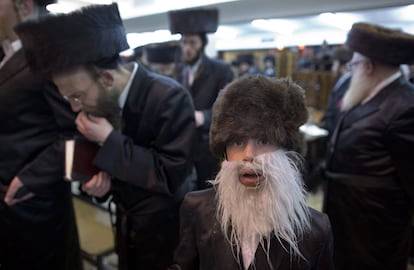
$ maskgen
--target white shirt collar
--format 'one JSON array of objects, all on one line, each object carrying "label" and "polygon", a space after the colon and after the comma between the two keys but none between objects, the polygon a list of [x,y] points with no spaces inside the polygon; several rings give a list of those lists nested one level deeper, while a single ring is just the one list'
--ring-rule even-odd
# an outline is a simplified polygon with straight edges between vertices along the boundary
[{"label": "white shirt collar", "polygon": [[190,66],[189,64],[188,67],[190,68],[190,72],[194,74],[195,74],[200,66],[202,61],[202,57],[198,57],[200,58],[194,63],[195,64]]},{"label": "white shirt collar", "polygon": [[18,50],[22,48],[22,45],[21,40],[18,39],[11,43],[11,46],[14,52],[14,53],[18,51]]},{"label": "white shirt collar", "polygon": [[3,42],[3,47],[4,57],[0,63],[0,67],[2,67],[16,52],[22,48],[22,44],[20,40],[19,39],[9,43],[8,42],[8,41]]},{"label": "white shirt collar", "polygon": [[131,74],[131,75],[126,85],[119,98],[119,105],[121,109],[123,109],[125,105],[127,99],[131,86],[134,79],[139,66],[138,63],[134,62],[133,64],[133,68]]},{"label": "white shirt collar", "polygon": [[361,104],[365,104],[366,103],[374,97],[383,89],[388,85],[392,83],[393,81],[397,79],[402,75],[401,71],[398,71],[393,74],[379,83],[369,95],[363,100]]}]

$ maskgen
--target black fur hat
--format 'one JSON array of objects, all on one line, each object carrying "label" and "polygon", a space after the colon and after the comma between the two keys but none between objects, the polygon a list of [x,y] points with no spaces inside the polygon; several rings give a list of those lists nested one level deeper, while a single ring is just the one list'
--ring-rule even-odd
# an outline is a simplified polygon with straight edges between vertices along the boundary
[{"label": "black fur hat", "polygon": [[237,61],[239,64],[243,63],[247,63],[249,65],[253,65],[254,63],[254,58],[253,54],[239,54],[237,57]]},{"label": "black fur hat", "polygon": [[218,25],[218,18],[219,14],[217,9],[187,9],[185,10],[177,10],[168,12],[169,24],[170,32],[173,34],[179,33],[184,34],[192,34],[213,33],[217,31]]},{"label": "black fur hat", "polygon": [[333,60],[338,60],[341,65],[342,63],[342,65],[347,63],[352,59],[353,53],[351,50],[345,47],[339,47],[334,50],[332,57]]},{"label": "black fur hat", "polygon": [[34,0],[35,3],[40,6],[46,6],[50,4],[52,4],[57,2],[57,0]]},{"label": "black fur hat", "polygon": [[304,142],[303,137],[299,130],[300,126],[305,123],[308,117],[308,112],[305,103],[304,90],[298,85],[289,79],[274,79],[266,77],[262,75],[244,76],[237,79],[225,87],[221,92],[213,106],[212,113],[212,121],[210,131],[210,149],[212,153],[219,157],[223,157],[226,146],[231,140],[236,139],[247,138],[266,139],[270,142],[287,150],[293,150],[301,153]]},{"label": "black fur hat", "polygon": [[104,63],[108,60],[118,58],[120,52],[129,48],[126,38],[125,30],[119,13],[117,3],[109,5],[93,5],[87,6],[79,10],[66,14],[53,15],[42,17],[37,21],[28,21],[18,25],[15,29],[21,40],[29,63],[33,70],[46,76],[79,65],[94,63]]},{"label": "black fur hat", "polygon": [[176,60],[177,50],[179,49],[179,45],[178,42],[164,42],[162,43],[157,43],[149,44],[145,46],[145,53],[147,61],[151,63],[172,63]]},{"label": "black fur hat", "polygon": [[414,35],[372,24],[364,23],[355,23],[348,34],[348,37],[346,43],[350,49],[365,56],[386,64],[396,65],[405,64],[414,64]]}]

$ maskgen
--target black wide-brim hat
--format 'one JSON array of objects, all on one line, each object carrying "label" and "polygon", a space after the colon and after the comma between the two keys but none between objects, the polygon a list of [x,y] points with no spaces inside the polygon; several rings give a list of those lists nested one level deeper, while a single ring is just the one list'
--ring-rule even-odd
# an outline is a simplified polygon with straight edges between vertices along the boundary
[{"label": "black wide-brim hat", "polygon": [[175,62],[177,54],[177,50],[179,49],[179,45],[178,42],[164,42],[162,43],[155,43],[146,45],[144,49],[145,53],[146,59],[149,63],[159,63],[166,64]]},{"label": "black wide-brim hat", "polygon": [[179,33],[182,34],[194,34],[213,33],[217,31],[218,25],[218,19],[219,15],[217,9],[187,9],[183,10],[168,11],[168,15],[170,32],[173,34]]},{"label": "black wide-brim hat", "polygon": [[117,4],[114,3],[110,5],[90,5],[73,12],[66,14],[53,15],[41,17],[38,21],[28,21],[18,25],[15,29],[21,40],[30,66],[33,70],[46,76],[80,65],[91,64],[99,62],[105,62],[105,59],[112,59],[119,56],[119,52],[129,48],[124,27],[119,12]]},{"label": "black wide-brim hat", "polygon": [[50,4],[56,3],[58,1],[56,0],[34,0],[35,3],[37,3],[37,5],[42,6],[46,6]]},{"label": "black wide-brim hat", "polygon": [[401,31],[387,28],[377,25],[365,23],[355,23],[349,32],[346,43],[350,49],[367,57],[386,64],[396,65],[405,64],[414,64],[414,35],[409,34]]},{"label": "black wide-brim hat", "polygon": [[247,63],[249,65],[253,65],[254,63],[254,58],[253,54],[240,54],[238,55],[237,56],[237,60],[239,64],[243,63]]},{"label": "black wide-brim hat", "polygon": [[223,157],[228,144],[235,140],[251,138],[254,139],[265,139],[271,143],[286,150],[292,150],[298,152],[302,152],[304,143],[303,136],[299,130],[300,126],[305,123],[308,118],[308,111],[306,107],[304,91],[301,87],[289,79],[274,79],[261,75],[244,76],[237,79],[230,83],[221,91],[212,108],[212,120],[210,130],[210,149],[212,153],[218,157]]}]

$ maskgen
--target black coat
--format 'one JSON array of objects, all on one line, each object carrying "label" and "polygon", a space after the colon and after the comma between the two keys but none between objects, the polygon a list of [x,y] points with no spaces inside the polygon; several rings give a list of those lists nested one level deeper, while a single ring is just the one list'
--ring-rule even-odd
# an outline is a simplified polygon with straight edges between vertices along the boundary
[{"label": "black coat", "polygon": [[[244,269],[234,258],[232,248],[227,241],[221,230],[220,225],[216,219],[217,203],[215,197],[216,192],[212,189],[189,193],[186,197],[181,208],[180,242],[176,250],[174,258],[174,264],[168,269],[193,270],[240,270]],[[303,270],[307,269],[318,270],[329,270],[333,269],[332,253],[333,244],[329,221],[327,216],[310,208],[311,226],[310,230],[299,243],[299,248],[307,261],[298,258],[292,259],[275,237],[271,239],[270,250],[270,260],[274,270],[282,269],[297,270]],[[270,268],[263,250],[260,245],[255,255],[255,269],[265,270]]]},{"label": "black coat", "polygon": [[4,193],[0,198],[0,263],[4,269],[81,269],[78,238],[75,223],[69,183],[64,180],[62,143],[58,140],[60,135],[67,131],[74,132],[74,115],[67,104],[52,85],[37,77],[30,71],[22,50],[13,55],[0,70],[0,181],[2,185],[8,186],[14,177],[18,176],[26,187],[37,196],[24,202],[8,207],[3,201]]},{"label": "black coat", "polygon": [[334,132],[329,149],[328,163],[327,167],[328,187],[326,209],[331,221],[335,240],[335,258],[338,269],[405,269],[408,254],[414,196],[413,166],[414,162],[412,154],[414,150],[414,87],[401,77],[380,91],[376,96],[366,103],[355,107],[345,114]]},{"label": "black coat", "polygon": [[[216,59],[212,59],[204,55],[202,59],[201,65],[195,76],[193,83],[189,90],[193,99],[195,109],[203,112],[205,121],[203,125],[197,128],[197,140],[195,148],[195,155],[196,167],[200,189],[206,186],[204,182],[206,179],[210,180],[217,173],[219,165],[219,160],[212,155],[209,150],[209,133],[211,122],[211,109],[219,93],[227,84],[233,80],[233,74],[230,65],[221,60]],[[178,81],[183,85],[187,85],[184,77],[183,66],[180,66],[178,72]]]},{"label": "black coat", "polygon": [[[112,187],[112,193],[118,206],[117,233],[118,249],[120,257],[120,269],[136,269],[137,265],[145,269],[163,269],[163,264],[169,264],[178,235],[178,204],[190,187],[187,178],[193,167],[192,153],[195,134],[194,109],[190,94],[182,86],[172,79],[149,72],[144,67],[140,65],[134,78],[122,113],[123,127],[122,132],[114,130],[102,146],[95,158],[94,163],[97,167],[113,176]],[[147,253],[149,259],[146,263],[143,258]],[[132,248],[134,241],[141,243]],[[159,239],[167,239],[164,243]]]}]

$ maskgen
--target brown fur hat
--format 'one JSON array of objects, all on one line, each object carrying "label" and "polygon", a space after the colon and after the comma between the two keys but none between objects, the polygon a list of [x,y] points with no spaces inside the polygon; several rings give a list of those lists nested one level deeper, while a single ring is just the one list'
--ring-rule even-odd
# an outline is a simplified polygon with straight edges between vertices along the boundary
[{"label": "brown fur hat", "polygon": [[20,24],[15,29],[21,40],[30,66],[33,70],[47,76],[54,73],[79,65],[109,62],[118,57],[120,52],[129,48],[126,38],[126,35],[122,20],[120,16],[117,4],[115,3],[109,5],[90,5],[67,14],[60,14],[41,17],[38,21],[27,21]]},{"label": "brown fur hat", "polygon": [[300,152],[303,145],[303,137],[299,131],[299,127],[306,122],[308,116],[308,112],[305,104],[304,91],[301,87],[289,79],[274,79],[266,77],[262,75],[244,76],[237,79],[225,87],[221,92],[213,106],[212,113],[212,120],[210,132],[210,149],[212,153],[219,157],[223,157],[227,144],[235,139],[252,138],[261,139],[265,138],[270,142],[287,150],[292,150]]},{"label": "brown fur hat", "polygon": [[179,33],[182,34],[194,34],[213,33],[217,31],[218,25],[218,9],[214,8],[212,9],[198,8],[196,9],[190,9],[169,11],[168,14],[170,32],[173,34]]},{"label": "brown fur hat", "polygon": [[364,23],[355,23],[352,27],[348,34],[348,37],[346,43],[350,49],[367,57],[383,63],[392,65],[409,64],[414,64],[414,35],[372,24]]}]

